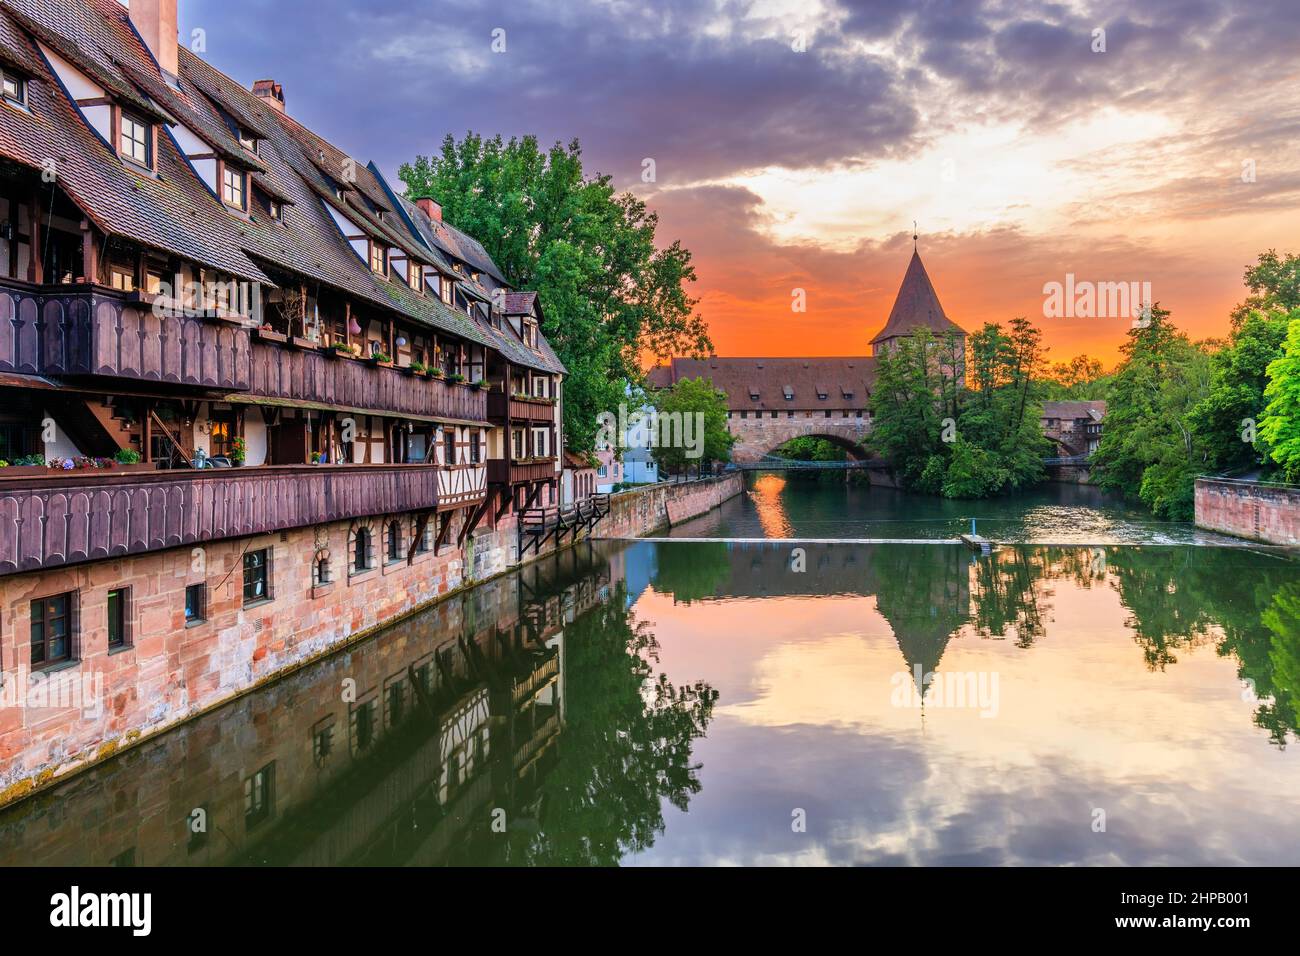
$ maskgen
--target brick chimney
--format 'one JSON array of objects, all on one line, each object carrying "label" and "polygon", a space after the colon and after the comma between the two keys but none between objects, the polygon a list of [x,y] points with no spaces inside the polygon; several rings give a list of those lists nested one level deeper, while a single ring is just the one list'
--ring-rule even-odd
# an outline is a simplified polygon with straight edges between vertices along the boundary
[{"label": "brick chimney", "polygon": [[442,210],[440,204],[431,198],[425,197],[416,200],[416,205],[420,209],[432,220],[436,222],[442,222]]},{"label": "brick chimney", "polygon": [[129,17],[164,72],[174,79],[178,74],[178,0],[129,0]]},{"label": "brick chimney", "polygon": [[282,85],[270,79],[264,79],[253,82],[252,91],[254,95],[262,99],[269,105],[280,112],[285,112],[284,94]]}]

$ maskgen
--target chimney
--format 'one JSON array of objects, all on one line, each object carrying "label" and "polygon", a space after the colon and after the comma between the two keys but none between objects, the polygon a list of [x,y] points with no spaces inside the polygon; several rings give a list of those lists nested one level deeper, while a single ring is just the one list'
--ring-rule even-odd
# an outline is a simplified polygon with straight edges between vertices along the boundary
[{"label": "chimney", "polygon": [[252,86],[252,93],[263,100],[270,106],[281,113],[285,112],[284,94],[282,85],[270,79],[262,79],[254,82]]},{"label": "chimney", "polygon": [[436,222],[442,222],[442,210],[440,204],[431,198],[425,197],[416,200],[416,205],[420,209],[432,220]]},{"label": "chimney", "polygon": [[129,14],[131,21],[164,72],[173,79],[178,76],[178,0],[129,0]]}]

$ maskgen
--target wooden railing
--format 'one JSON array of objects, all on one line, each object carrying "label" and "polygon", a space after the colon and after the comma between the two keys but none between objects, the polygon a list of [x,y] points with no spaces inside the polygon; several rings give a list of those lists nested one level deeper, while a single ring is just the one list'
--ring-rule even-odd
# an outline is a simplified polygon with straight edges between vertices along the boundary
[{"label": "wooden railing", "polygon": [[292,401],[317,403],[349,408],[477,421],[487,421],[487,392],[462,384],[445,382],[437,378],[414,374],[347,356],[337,356],[312,348],[291,348],[269,343],[253,343],[250,394]]},{"label": "wooden railing", "polygon": [[493,392],[488,395],[487,414],[493,421],[503,421],[507,419],[534,422],[553,422],[555,418],[555,405],[549,400],[518,396],[508,396],[500,392]]},{"label": "wooden railing", "polygon": [[545,458],[540,460],[522,461],[495,459],[488,461],[488,479],[490,483],[509,484],[542,480],[555,479],[559,477],[555,458]]},{"label": "wooden railing", "polygon": [[44,568],[373,515],[432,509],[438,503],[438,467],[425,465],[299,465],[223,469],[181,470],[121,474],[74,472],[63,475],[0,478],[0,575]]},{"label": "wooden railing", "polygon": [[71,377],[91,376],[194,387],[353,410],[487,422],[487,393],[475,388],[327,352],[296,338],[294,346],[253,340],[243,321],[208,316],[156,315],[152,307],[125,294],[96,286],[36,286],[0,279],[0,372]]},{"label": "wooden railing", "polygon": [[239,323],[211,317],[155,314],[149,305],[131,301],[125,294],[90,285],[34,286],[5,279],[0,285],[0,371],[57,376],[98,376],[236,391],[249,388],[251,333]]}]

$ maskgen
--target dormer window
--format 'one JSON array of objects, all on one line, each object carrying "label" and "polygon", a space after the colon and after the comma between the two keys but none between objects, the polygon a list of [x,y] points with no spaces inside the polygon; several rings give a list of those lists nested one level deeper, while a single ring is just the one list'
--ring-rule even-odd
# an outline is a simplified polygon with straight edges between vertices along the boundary
[{"label": "dormer window", "polygon": [[258,142],[255,136],[241,129],[238,135],[240,145],[249,152],[256,154],[257,150]]},{"label": "dormer window", "polygon": [[246,174],[240,170],[225,165],[223,173],[223,200],[227,206],[243,211],[247,210]]},{"label": "dormer window", "polygon": [[152,169],[152,129],[150,124],[131,114],[122,111],[120,124],[119,149],[123,158],[140,166]]},{"label": "dormer window", "polygon": [[268,211],[271,218],[277,221],[283,221],[283,206],[277,199],[271,198],[267,202],[268,207]]},{"label": "dormer window", "polygon": [[442,300],[446,305],[451,305],[453,301],[453,283],[440,277],[441,295]]},{"label": "dormer window", "polygon": [[408,281],[412,290],[418,293],[423,292],[423,266],[418,262],[411,260],[408,265]]},{"label": "dormer window", "polygon": [[530,348],[537,349],[537,326],[535,322],[530,320],[525,320],[522,325],[523,337],[524,343]]},{"label": "dormer window", "polygon": [[372,240],[369,245],[369,260],[371,269],[378,274],[387,276],[387,251],[383,246]]},{"label": "dormer window", "polygon": [[2,94],[4,101],[26,108],[26,81],[21,77],[7,70],[0,70],[0,82],[2,82]]}]

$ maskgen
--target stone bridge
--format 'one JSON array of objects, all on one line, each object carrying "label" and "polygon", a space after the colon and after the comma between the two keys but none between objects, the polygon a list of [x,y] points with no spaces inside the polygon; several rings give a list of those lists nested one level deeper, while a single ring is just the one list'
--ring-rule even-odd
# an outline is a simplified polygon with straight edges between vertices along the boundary
[{"label": "stone bridge", "polygon": [[805,436],[823,438],[846,450],[851,458],[863,460],[869,457],[860,444],[870,432],[869,419],[854,417],[845,418],[805,417],[790,418],[781,413],[778,418],[756,417],[739,418],[734,414],[728,422],[729,431],[738,439],[732,450],[732,460],[739,464],[756,462],[793,438]]}]

